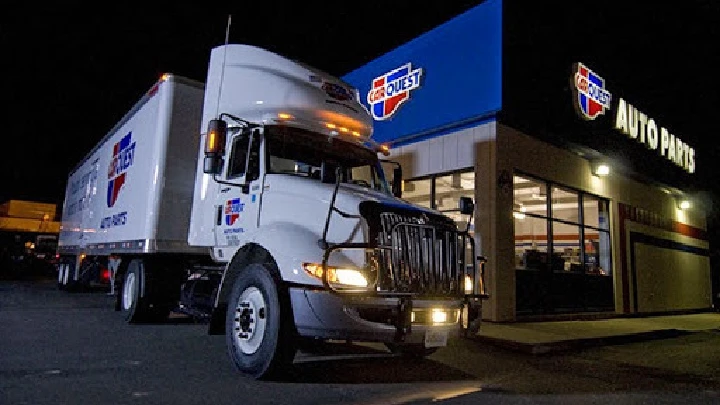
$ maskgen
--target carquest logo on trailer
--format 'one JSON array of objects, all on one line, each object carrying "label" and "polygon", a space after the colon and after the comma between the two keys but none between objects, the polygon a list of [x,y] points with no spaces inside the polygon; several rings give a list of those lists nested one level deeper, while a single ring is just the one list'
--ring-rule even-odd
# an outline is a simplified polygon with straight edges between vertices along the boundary
[{"label": "carquest logo on trailer", "polygon": [[108,169],[107,205],[110,208],[114,206],[118,198],[120,191],[126,180],[126,173],[129,167],[131,167],[134,161],[134,156],[135,142],[132,141],[132,132],[130,132],[114,145],[113,150],[113,154]]},{"label": "carquest logo on trailer", "polygon": [[421,67],[413,70],[410,62],[402,66],[380,76],[375,78],[372,82],[372,86],[367,96],[367,100],[371,108],[370,109],[375,120],[385,120],[391,117],[397,111],[401,104],[409,99],[411,91],[417,89],[420,85],[420,80],[422,73]]}]

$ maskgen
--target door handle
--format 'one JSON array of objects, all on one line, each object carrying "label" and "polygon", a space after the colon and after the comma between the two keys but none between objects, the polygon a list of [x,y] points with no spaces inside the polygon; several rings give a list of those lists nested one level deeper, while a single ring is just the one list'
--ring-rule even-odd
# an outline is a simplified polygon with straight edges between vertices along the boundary
[{"label": "door handle", "polygon": [[229,187],[225,187],[220,190],[221,193],[225,193],[229,191],[230,191],[231,188]]}]

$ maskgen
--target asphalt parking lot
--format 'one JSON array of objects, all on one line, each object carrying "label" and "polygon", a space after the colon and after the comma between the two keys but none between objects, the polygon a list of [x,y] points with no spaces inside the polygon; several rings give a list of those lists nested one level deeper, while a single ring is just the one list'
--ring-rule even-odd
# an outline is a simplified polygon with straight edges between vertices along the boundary
[{"label": "asphalt parking lot", "polygon": [[652,403],[720,403],[720,334],[706,333],[665,340],[569,353],[538,356],[514,352],[469,341],[456,342],[424,360],[408,361],[391,355],[376,345],[351,346],[331,345],[314,354],[300,353],[291,374],[284,381],[255,381],[236,372],[227,357],[223,336],[207,336],[205,325],[188,323],[181,319],[154,325],[127,325],[112,308],[110,297],[102,293],[68,293],[56,290],[53,282],[20,282],[2,281],[0,287],[0,404],[134,404],[141,403],[164,404],[342,404],[581,403],[636,403],[643,400]]}]

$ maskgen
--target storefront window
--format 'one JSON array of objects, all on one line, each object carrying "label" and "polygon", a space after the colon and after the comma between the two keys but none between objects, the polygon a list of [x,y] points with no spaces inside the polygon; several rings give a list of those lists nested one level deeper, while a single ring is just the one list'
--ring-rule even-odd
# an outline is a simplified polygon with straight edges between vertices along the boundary
[{"label": "storefront window", "polygon": [[547,184],[536,180],[516,175],[513,180],[514,192],[513,190],[514,200],[514,211],[524,213],[547,217]]},{"label": "storefront window", "polygon": [[613,309],[613,294],[611,246],[609,228],[609,201],[565,186],[523,175],[514,175],[514,205],[513,209],[515,237],[517,311],[521,313],[594,311]]},{"label": "storefront window", "polygon": [[607,276],[611,276],[610,236],[609,232],[592,230],[587,229],[585,235],[586,235],[585,244],[585,273],[590,274]]},{"label": "storefront window", "polygon": [[[544,181],[520,175],[514,175],[514,207],[516,264],[518,269],[544,269],[560,272],[582,273],[597,275],[611,275],[611,259],[608,208],[610,204],[607,200]],[[548,214],[547,205],[546,190],[550,190],[550,209]],[[541,260],[534,260],[539,256],[543,256]],[[549,227],[551,237],[547,238]],[[546,253],[551,249],[551,255]]]},{"label": "storefront window", "polygon": [[608,230],[609,228],[608,201],[591,195],[583,195],[584,223],[585,225],[601,229]]},{"label": "storefront window", "polygon": [[552,270],[558,272],[583,272],[581,257],[582,253],[582,246],[580,242],[580,226],[576,224],[568,224],[560,222],[553,222],[553,235],[552,239],[553,245]]},{"label": "storefront window", "polygon": [[440,176],[435,179],[435,198],[437,210],[445,212],[458,210],[460,197],[467,197],[474,198],[474,185],[475,177],[474,172],[468,172],[466,173],[457,173],[449,175]]},{"label": "storefront window", "polygon": [[475,176],[474,172],[465,172],[435,177],[435,208],[453,219],[459,226],[464,227],[468,219],[467,215],[460,214],[459,209],[459,201],[460,197],[469,197],[474,199],[474,186]]},{"label": "storefront window", "polygon": [[431,208],[431,191],[432,179],[423,179],[421,180],[405,180],[403,183],[403,190],[402,195],[404,199],[414,204],[425,207]]},{"label": "storefront window", "polygon": [[533,270],[541,270],[547,265],[547,219],[523,215],[515,215],[515,243],[516,265],[518,269]]},{"label": "storefront window", "polygon": [[579,223],[579,200],[578,193],[574,191],[568,190],[558,187],[552,187],[551,197],[552,199],[552,203],[551,210],[553,218],[575,223]]},{"label": "storefront window", "polygon": [[[425,179],[406,180],[403,184],[403,198],[412,203],[425,207],[438,210],[454,220],[462,230],[467,226],[468,216],[460,213],[459,208],[459,201],[460,197],[471,197],[474,201],[475,172],[468,168],[466,172],[443,175],[438,175]],[[472,224],[470,230],[472,235]]]}]

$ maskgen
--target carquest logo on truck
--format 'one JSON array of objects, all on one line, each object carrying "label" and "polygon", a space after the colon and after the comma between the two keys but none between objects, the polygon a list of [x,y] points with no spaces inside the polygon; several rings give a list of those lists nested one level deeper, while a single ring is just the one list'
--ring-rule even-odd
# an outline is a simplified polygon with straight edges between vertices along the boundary
[{"label": "carquest logo on truck", "polygon": [[121,189],[126,180],[126,172],[128,168],[132,166],[134,159],[135,142],[132,141],[132,132],[130,132],[114,145],[113,150],[113,154],[108,169],[107,207],[113,207],[117,200]]},{"label": "carquest logo on truck", "polygon": [[367,100],[370,106],[373,117],[377,120],[384,120],[389,118],[397,111],[401,104],[408,100],[410,95],[410,91],[417,89],[420,85],[420,78],[422,74],[422,69],[420,68],[413,70],[410,62],[378,77],[373,80],[371,88],[367,96]]},{"label": "carquest logo on truck", "polygon": [[244,208],[244,205],[239,198],[234,198],[236,199],[227,200],[225,206],[225,225],[230,226],[234,225],[234,224],[239,217]]}]

